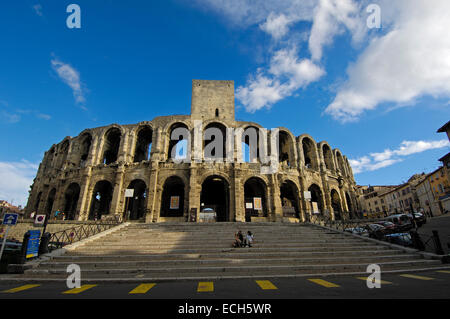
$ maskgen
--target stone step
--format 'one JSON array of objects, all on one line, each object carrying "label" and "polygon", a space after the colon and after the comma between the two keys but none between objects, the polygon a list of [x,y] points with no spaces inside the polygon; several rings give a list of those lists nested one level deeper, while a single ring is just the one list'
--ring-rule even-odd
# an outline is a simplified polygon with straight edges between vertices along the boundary
[{"label": "stone step", "polygon": [[[79,254],[86,254],[90,253],[97,254],[118,254],[116,253],[130,254],[163,253],[212,253],[232,251],[233,248],[208,248],[194,249],[190,248],[182,249],[138,249],[128,250],[106,249],[98,247],[86,248],[81,247],[76,250]],[[360,247],[332,247],[328,246],[310,247],[291,247],[269,248],[261,248],[257,247],[247,248],[238,248],[239,250],[246,251],[251,250],[255,252],[288,252],[286,251],[295,252],[295,251],[302,252],[331,251],[343,251],[351,248],[355,250],[370,250],[383,249],[383,246],[375,245],[365,245]]]},{"label": "stone step", "polygon": [[[190,243],[184,242],[175,242],[173,243],[104,243],[100,245],[97,243],[91,243],[83,246],[84,249],[115,249],[119,250],[124,249],[124,250],[135,249],[169,249],[174,248],[178,249],[189,248],[195,248],[199,249],[204,248],[229,248],[232,246],[232,242],[194,242]],[[325,246],[330,247],[342,247],[365,246],[369,246],[374,244],[362,241],[357,243],[349,241],[335,242],[337,241],[327,242],[292,242],[260,243],[259,241],[251,246],[254,248],[298,247],[300,248],[307,247],[321,247]]]},{"label": "stone step", "polygon": [[[271,275],[311,273],[342,272],[361,272],[367,270],[368,263],[358,263],[344,262],[346,263],[326,264],[278,265],[263,266],[257,265],[224,266],[214,267],[168,267],[160,268],[150,267],[146,268],[124,269],[117,268],[107,269],[82,269],[81,274],[82,278],[87,278],[104,275],[126,277],[132,277],[138,275],[150,275],[154,277],[162,276],[185,277],[191,275],[203,275],[226,274]],[[392,261],[376,263],[381,267],[381,270],[406,269],[410,269],[414,267],[424,268],[443,266],[439,260],[420,260]],[[66,268],[62,269],[44,269],[37,268],[24,271],[26,275],[63,275],[67,276]]]},{"label": "stone step", "polygon": [[[421,259],[420,256],[403,254],[404,255],[391,255],[369,256],[337,257],[307,258],[247,258],[241,259],[225,257],[218,259],[193,259],[163,260],[133,261],[126,260],[122,261],[92,261],[76,262],[83,269],[91,269],[95,268],[108,269],[114,268],[125,269],[123,268],[132,269],[137,268],[139,269],[151,267],[163,267],[167,268],[174,267],[187,266],[191,267],[196,266],[214,266],[216,267],[230,265],[255,265],[286,265],[317,264],[337,264],[345,262],[372,263],[376,260],[377,262],[390,261],[410,260]],[[66,269],[68,265],[73,264],[72,260],[71,261],[45,262],[40,264],[40,269]]]}]

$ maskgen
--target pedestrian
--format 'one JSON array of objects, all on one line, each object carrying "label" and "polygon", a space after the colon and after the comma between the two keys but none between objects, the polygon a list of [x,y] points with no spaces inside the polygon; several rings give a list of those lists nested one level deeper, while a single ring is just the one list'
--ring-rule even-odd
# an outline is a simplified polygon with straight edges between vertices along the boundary
[{"label": "pedestrian", "polygon": [[248,231],[246,237],[245,241],[245,245],[249,247],[252,247],[253,239],[253,235],[251,231]]},{"label": "pedestrian", "polygon": [[242,232],[240,230],[236,233],[235,234],[235,240],[233,244],[233,247],[237,248],[238,247],[243,247],[244,245],[244,240]]}]

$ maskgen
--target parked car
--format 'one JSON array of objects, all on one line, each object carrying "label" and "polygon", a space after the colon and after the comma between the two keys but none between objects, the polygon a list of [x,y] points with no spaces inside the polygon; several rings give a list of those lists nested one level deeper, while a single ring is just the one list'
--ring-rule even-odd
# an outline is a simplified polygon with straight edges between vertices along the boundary
[{"label": "parked car", "polygon": [[411,236],[409,233],[396,233],[392,234],[389,234],[385,236],[385,238],[388,242],[399,245],[408,247],[412,247],[414,246],[413,243]]},{"label": "parked car", "polygon": [[[416,220],[417,226],[420,227],[424,224],[426,223],[426,216],[421,213],[414,213],[414,216]],[[413,218],[412,214],[408,214],[407,216],[409,217],[412,222]]]},{"label": "parked car", "polygon": [[394,223],[387,221],[377,221],[379,222],[375,222],[375,224],[378,224],[384,227],[388,231],[386,232],[392,233],[397,232],[397,227]]},{"label": "parked car", "polygon": [[388,231],[384,226],[374,223],[373,224],[369,224],[364,227],[369,233],[369,237],[372,238],[379,239],[381,240],[382,239],[384,235],[388,233]]},{"label": "parked car", "polygon": [[387,221],[394,223],[397,227],[397,229],[403,231],[407,231],[413,228],[413,226],[409,217],[405,214],[394,214],[396,215],[392,215],[386,218]]},{"label": "parked car", "polygon": [[350,233],[366,237],[369,237],[369,232],[366,228],[362,227],[356,227],[352,228],[349,228],[345,229],[345,231]]}]

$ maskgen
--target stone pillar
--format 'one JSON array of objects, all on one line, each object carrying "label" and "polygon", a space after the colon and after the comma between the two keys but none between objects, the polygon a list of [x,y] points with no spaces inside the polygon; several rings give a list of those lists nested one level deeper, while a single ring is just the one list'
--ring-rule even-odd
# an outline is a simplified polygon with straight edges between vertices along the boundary
[{"label": "stone pillar", "polygon": [[78,220],[82,221],[84,220],[88,220],[90,200],[91,194],[89,193],[91,173],[92,169],[89,167],[85,169],[80,187],[80,192],[79,199],[77,204],[76,213],[79,215]]},{"label": "stone pillar", "polygon": [[299,201],[301,205],[299,208],[300,210],[300,217],[302,221],[302,222],[306,222],[307,215],[312,213],[311,212],[311,206],[310,201],[307,201],[304,196],[304,192],[307,191],[304,178],[303,179],[300,175],[299,180],[300,189],[299,192],[300,199]]},{"label": "stone pillar", "polygon": [[235,214],[234,218],[236,222],[245,222],[245,208],[244,193],[244,189],[241,170],[235,165],[234,168],[233,186],[234,196],[234,208]]},{"label": "stone pillar", "polygon": [[283,217],[282,206],[280,195],[280,189],[278,184],[278,180],[276,174],[272,174],[271,176],[270,174],[270,183],[272,187],[273,208],[273,212],[271,217],[271,221],[278,222],[282,222]]},{"label": "stone pillar", "polygon": [[109,213],[110,215],[115,214],[122,214],[121,208],[122,194],[124,171],[124,167],[125,166],[121,165],[117,168],[117,171],[113,187],[114,187],[112,200],[111,201],[110,211]]},{"label": "stone pillar", "polygon": [[157,190],[158,182],[158,163],[155,159],[151,161],[151,166],[148,190],[149,190],[147,202],[146,213],[146,222],[149,223],[155,221],[159,215],[159,213],[155,211],[155,204],[158,199],[158,194]]},{"label": "stone pillar", "polygon": [[[199,219],[199,215],[201,208],[200,197],[201,189],[201,185],[198,184],[198,175],[197,166],[195,162],[192,162],[190,166],[189,183],[190,184],[185,186],[189,187],[189,198],[188,202],[189,202],[188,208],[188,217],[189,215],[192,208],[196,208],[197,210],[197,214],[196,219],[198,223]],[[189,221],[189,217],[188,218],[188,222]]]},{"label": "stone pillar", "polygon": [[117,157],[117,163],[123,163],[127,162],[128,150],[129,132],[126,132],[128,131],[124,129],[124,131],[123,135],[121,139],[121,143],[119,149],[119,153]]}]

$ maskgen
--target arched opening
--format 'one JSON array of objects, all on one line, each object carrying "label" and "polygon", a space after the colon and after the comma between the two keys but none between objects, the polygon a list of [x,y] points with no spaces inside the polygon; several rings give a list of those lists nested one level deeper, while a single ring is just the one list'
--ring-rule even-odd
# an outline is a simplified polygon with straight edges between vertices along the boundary
[{"label": "arched opening", "polygon": [[89,134],[87,133],[83,136],[82,141],[80,147],[80,159],[78,165],[82,167],[84,167],[85,166],[88,159],[91,146],[92,142],[92,136]]},{"label": "arched opening", "polygon": [[37,196],[36,200],[34,204],[34,212],[36,212],[37,213],[39,208],[40,200],[41,202],[42,192],[39,192]]},{"label": "arched opening", "polygon": [[48,198],[47,196],[47,201],[45,209],[45,213],[48,219],[51,217],[53,209],[53,206],[56,194],[56,190],[54,187],[49,193]]},{"label": "arched opening", "polygon": [[353,218],[353,207],[350,195],[349,195],[347,191],[345,194],[347,206],[351,217]]},{"label": "arched opening", "polygon": [[189,154],[189,145],[190,145],[189,141],[190,135],[188,127],[183,123],[176,123],[171,126],[169,131],[169,135],[168,159],[177,160],[182,160],[188,158]]},{"label": "arched opening", "polygon": [[280,194],[282,206],[283,216],[286,217],[299,217],[299,194],[297,186],[291,181],[285,181],[280,187]]},{"label": "arched opening", "polygon": [[76,219],[76,210],[79,198],[80,191],[80,187],[77,183],[73,183],[69,185],[69,186],[66,190],[64,197],[65,201],[64,205],[64,209],[63,213],[65,214],[67,220],[72,220]]},{"label": "arched opening", "polygon": [[160,217],[182,217],[184,213],[184,208],[185,186],[183,180],[177,176],[171,176],[164,182],[161,205]]},{"label": "arched opening", "polygon": [[61,169],[66,161],[69,149],[69,141],[65,140],[63,143],[59,148],[58,152],[56,155],[56,163],[55,167],[58,169]]},{"label": "arched opening", "polygon": [[260,156],[259,151],[259,132],[258,128],[254,127],[248,127],[243,131],[242,138],[242,158],[243,162],[254,163],[258,162],[259,156]]},{"label": "arched opening", "polygon": [[333,160],[332,153],[330,147],[326,144],[324,144],[322,148],[323,152],[324,161],[326,169],[330,170],[334,170]]},{"label": "arched opening", "polygon": [[338,193],[336,190],[332,189],[331,192],[331,205],[333,209],[334,215],[335,220],[340,220],[342,216],[342,208],[339,194]]},{"label": "arched opening", "polygon": [[317,155],[316,151],[315,144],[311,139],[307,138],[303,138],[302,142],[302,146],[304,159],[304,164],[307,168],[311,168],[312,169],[317,170],[319,166],[318,163]]},{"label": "arched opening", "polygon": [[117,161],[118,157],[119,148],[121,139],[121,133],[119,129],[117,128],[112,128],[107,132],[105,136],[105,140],[103,148],[103,152],[102,163],[108,165]]},{"label": "arched opening", "polygon": [[152,139],[152,134],[153,132],[150,126],[145,126],[139,130],[135,147],[134,162],[148,161],[150,159]]},{"label": "arched opening", "polygon": [[217,108],[215,111],[215,116],[218,117],[219,117],[219,111]]},{"label": "arched opening", "polygon": [[204,159],[210,161],[222,161],[226,156],[226,127],[219,123],[209,123],[205,128],[203,136],[203,147]]},{"label": "arched opening", "polygon": [[282,164],[289,166],[289,167],[294,165],[293,150],[293,142],[291,138],[288,133],[283,131],[279,131],[278,142],[278,149],[279,163]]},{"label": "arched opening", "polygon": [[323,214],[324,212],[324,208],[323,197],[322,192],[319,186],[315,184],[312,184],[308,189],[308,190],[311,194],[311,200],[310,202],[311,206],[311,210],[313,214]]},{"label": "arched opening", "polygon": [[207,211],[212,211],[216,213],[216,221],[220,222],[223,221],[230,221],[229,210],[229,186],[227,181],[223,177],[214,175],[207,178],[202,184],[201,197],[200,195],[201,210],[202,212]]},{"label": "arched opening", "polygon": [[99,220],[104,215],[108,215],[110,211],[110,207],[113,193],[113,188],[110,182],[104,180],[96,183],[92,196],[91,205],[89,215],[89,220]]},{"label": "arched opening", "polygon": [[346,174],[346,170],[345,170],[343,158],[340,152],[338,151],[336,151],[336,158],[337,164],[341,174],[345,176]]},{"label": "arched opening", "polygon": [[127,198],[128,202],[127,207],[127,220],[139,220],[144,218],[145,212],[146,203],[147,195],[147,188],[145,182],[139,179],[135,179],[129,184],[128,189],[133,189],[133,197]]},{"label": "arched opening", "polygon": [[267,217],[268,213],[267,206],[267,197],[266,199],[267,188],[265,182],[259,178],[255,177],[251,177],[245,182],[244,187],[245,214],[245,222],[251,222],[251,217]]}]

